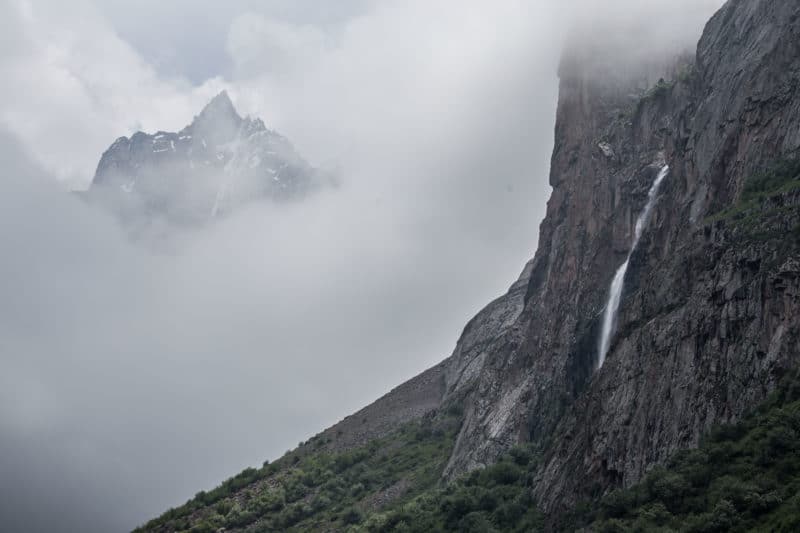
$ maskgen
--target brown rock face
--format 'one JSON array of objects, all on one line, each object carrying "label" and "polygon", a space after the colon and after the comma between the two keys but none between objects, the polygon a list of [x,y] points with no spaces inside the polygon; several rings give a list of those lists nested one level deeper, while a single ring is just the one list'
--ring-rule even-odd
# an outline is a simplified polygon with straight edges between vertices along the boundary
[{"label": "brown rock face", "polygon": [[[570,49],[564,58],[550,179],[553,191],[540,232],[538,252],[509,292],[479,313],[467,326],[452,356],[432,371],[443,380],[411,418],[458,402],[464,407],[464,422],[445,474],[448,478],[490,463],[515,444],[530,441],[540,449],[544,459],[534,491],[543,510],[556,511],[582,498],[637,481],[645,471],[680,448],[696,445],[701,434],[716,423],[736,419],[765,396],[784,372],[800,360],[800,259],[796,235],[800,235],[800,188],[757,197],[739,216],[712,216],[740,202],[746,179],[777,161],[800,156],[800,4],[794,0],[731,0],[709,21],[694,56],[624,60],[593,45]],[[629,253],[635,224],[655,175],[665,163],[671,168],[625,278],[617,326],[605,364],[597,369],[598,337],[610,281]]]}]

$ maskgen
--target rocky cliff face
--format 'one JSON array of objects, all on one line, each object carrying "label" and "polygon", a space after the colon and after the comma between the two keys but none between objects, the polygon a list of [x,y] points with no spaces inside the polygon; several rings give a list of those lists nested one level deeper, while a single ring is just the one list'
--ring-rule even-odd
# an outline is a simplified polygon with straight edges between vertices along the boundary
[{"label": "rocky cliff face", "polygon": [[[800,118],[798,83],[800,79],[800,5],[794,2],[732,0],[710,21],[699,44],[695,63],[674,83],[664,84],[639,103],[631,122],[615,129],[611,146],[620,146],[624,174],[635,176],[636,166],[661,153],[672,169],[645,241],[633,258],[609,361],[586,382],[585,389],[558,423],[536,491],[545,509],[570,503],[576,495],[638,480],[644,471],[679,448],[696,445],[701,434],[713,424],[736,419],[762,399],[800,355],[797,244],[791,234],[800,224],[799,196],[793,188],[795,169],[778,170],[775,182],[745,202],[745,194],[756,176],[798,155]],[[607,236],[625,234],[631,220],[614,206],[605,215]],[[591,258],[589,268],[601,272],[600,286],[607,286],[610,246]],[[599,167],[597,176],[615,176],[613,162],[605,172]],[[632,149],[625,147],[625,138],[641,142]],[[586,290],[590,309],[598,301]],[[635,165],[626,167],[624,162],[629,156]],[[623,191],[620,201],[638,205],[627,199]]]},{"label": "rocky cliff face", "polygon": [[[638,480],[646,469],[682,447],[692,446],[712,424],[735,419],[764,397],[782,374],[800,358],[800,327],[797,246],[787,235],[800,224],[799,195],[791,187],[765,193],[743,208],[747,214],[719,213],[741,201],[748,180],[783,159],[796,157],[800,142],[800,20],[800,5],[791,1],[732,0],[709,22],[694,57],[605,69],[595,50],[575,49],[564,58],[551,173],[552,195],[540,233],[540,247],[530,267],[523,310],[499,338],[489,335],[491,346],[470,380],[466,419],[448,470],[450,476],[492,462],[501,451],[520,441],[536,442],[546,458],[535,491],[544,510],[569,505],[579,497]],[[630,249],[634,224],[656,172],[666,163],[672,167],[626,279],[617,327],[605,365],[597,370],[597,338],[610,280]],[[450,363],[455,368],[468,368],[475,363],[461,354],[462,339]],[[452,392],[467,385],[455,379],[447,385]]]},{"label": "rocky cliff face", "polygon": [[241,118],[224,90],[206,106],[190,125],[176,133],[160,131],[154,134],[139,132],[132,136],[118,138],[103,155],[99,163],[88,195],[110,206],[127,220],[160,217],[172,222],[185,223],[203,222],[245,203],[260,199],[282,201],[300,198],[311,191],[320,181],[319,173],[302,158],[287,139],[274,131],[267,129],[261,119]]},{"label": "rocky cliff face", "polygon": [[[443,381],[440,398],[428,395],[426,406],[399,422],[458,403],[464,410],[464,421],[444,476],[449,478],[490,463],[516,443],[533,442],[544,458],[534,492],[543,510],[552,511],[614,487],[634,483],[649,468],[681,448],[693,446],[713,424],[734,420],[760,401],[800,356],[800,264],[796,234],[800,225],[800,194],[796,176],[773,172],[772,187],[748,194],[749,180],[800,154],[800,3],[788,0],[731,0],[710,20],[694,55],[626,59],[600,42],[585,43],[567,50],[560,70],[561,86],[550,180],[553,191],[540,232],[538,251],[510,292],[488,306],[468,324],[452,356],[435,370]],[[671,168],[626,276],[617,325],[605,364],[598,369],[598,338],[610,281],[630,250],[635,224],[655,175],[667,163]],[[387,430],[365,423],[362,430],[384,435]]]}]

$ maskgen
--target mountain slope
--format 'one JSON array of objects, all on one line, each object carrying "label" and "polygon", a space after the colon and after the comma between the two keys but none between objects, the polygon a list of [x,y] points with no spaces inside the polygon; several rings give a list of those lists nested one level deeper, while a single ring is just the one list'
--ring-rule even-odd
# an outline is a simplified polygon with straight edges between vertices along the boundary
[{"label": "mountain slope", "polygon": [[[800,524],[800,379],[794,371],[769,398],[737,424],[717,426],[703,439],[698,449],[681,451],[670,458],[664,467],[653,469],[642,482],[628,489],[612,492],[598,502],[583,502],[574,512],[554,518],[548,528],[560,531],[599,531],[603,532],[664,531],[710,532],[715,531],[797,531]],[[544,524],[533,508],[535,504],[530,497],[530,485],[538,467],[538,458],[525,447],[518,447],[491,466],[473,473],[444,488],[428,491],[388,513],[369,515],[362,525],[367,531],[530,531],[544,528]]]},{"label": "mountain slope", "polygon": [[542,459],[528,445],[515,447],[489,467],[472,472],[441,488],[436,483],[452,445],[459,413],[451,411],[447,418],[408,424],[387,439],[378,439],[347,453],[332,453],[322,450],[324,442],[319,437],[274,464],[243,472],[209,493],[201,492],[189,503],[149,523],[141,530],[214,532],[224,527],[226,531],[312,531],[416,532],[439,531],[477,532],[508,531],[528,532],[537,530],[622,532],[631,531],[796,531],[800,522],[800,376],[794,370],[767,399],[737,424],[715,426],[703,439],[698,449],[680,451],[630,489],[613,491],[598,501],[585,501],[569,513],[553,517],[547,525],[530,492]]},{"label": "mountain slope", "polygon": [[[800,3],[788,0],[729,0],[707,25],[694,55],[640,56],[628,53],[637,44],[605,40],[606,32],[569,47],[564,54],[550,181],[553,191],[540,232],[538,251],[509,292],[488,306],[467,325],[451,358],[326,432],[319,451],[345,451],[374,439],[391,438],[406,425],[422,419],[440,420],[459,412],[460,423],[442,478],[452,482],[470,471],[496,463],[518,444],[537,459],[523,477],[514,478],[547,517],[554,517],[584,500],[593,500],[621,487],[635,486],[648,471],[683,449],[695,447],[714,425],[736,421],[765,398],[800,359],[800,168]],[[618,315],[604,364],[600,366],[599,339],[611,281],[628,256],[631,262],[623,282]],[[656,175],[666,166],[670,166],[636,250],[631,251],[637,223]],[[415,406],[386,417],[390,405]]]},{"label": "mountain slope", "polygon": [[396,429],[387,437],[368,441],[347,451],[331,451],[327,446],[331,437],[317,436],[272,464],[266,464],[261,468],[247,470],[211,491],[199,493],[183,507],[171,510],[144,526],[141,531],[169,532],[174,531],[215,532],[221,528],[256,532],[279,531],[337,531],[362,523],[364,516],[381,509],[392,508],[434,488],[440,478],[450,452],[458,426],[458,412],[453,412],[435,419],[428,417]]},{"label": "mountain slope", "polygon": [[302,198],[321,182],[318,172],[301,157],[287,139],[274,131],[267,129],[261,119],[241,118],[227,94],[223,91],[209,102],[191,124],[177,133],[160,131],[154,134],[138,132],[132,136],[118,138],[101,157],[88,196],[108,205],[128,219],[162,217],[171,222],[186,223],[202,222],[249,202],[261,199],[284,201]]}]

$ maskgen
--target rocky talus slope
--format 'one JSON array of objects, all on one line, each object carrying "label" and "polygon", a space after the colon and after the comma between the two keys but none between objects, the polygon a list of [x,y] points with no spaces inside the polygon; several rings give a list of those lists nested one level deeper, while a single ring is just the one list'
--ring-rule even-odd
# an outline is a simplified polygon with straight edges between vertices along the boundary
[{"label": "rocky talus slope", "polygon": [[[466,327],[452,355],[444,362],[315,438],[297,452],[337,453],[360,448],[421,420],[436,424],[457,415],[461,422],[440,475],[445,482],[495,462],[520,443],[539,459],[526,487],[537,507],[551,517],[579,502],[636,484],[651,469],[682,449],[695,447],[715,424],[737,421],[768,395],[800,359],[800,114],[800,3],[793,0],[729,0],[708,23],[694,54],[671,57],[630,58],[602,40],[566,49],[560,72],[561,84],[550,178],[553,190],[540,231],[538,251],[509,292],[482,310]],[[629,254],[636,221],[655,177],[666,163],[670,168],[625,278],[616,329],[604,364],[598,368],[598,338],[611,279]],[[346,528],[341,520],[331,530]]]}]

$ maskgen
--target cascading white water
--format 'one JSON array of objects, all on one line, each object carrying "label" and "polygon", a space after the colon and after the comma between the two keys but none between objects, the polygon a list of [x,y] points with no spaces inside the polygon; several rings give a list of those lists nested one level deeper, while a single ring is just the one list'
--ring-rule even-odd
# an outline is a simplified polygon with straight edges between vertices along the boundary
[{"label": "cascading white water", "polygon": [[659,172],[648,193],[648,200],[644,209],[637,219],[635,226],[634,239],[628,255],[625,261],[617,270],[610,286],[608,299],[603,318],[601,334],[598,348],[599,352],[598,368],[602,367],[610,347],[611,338],[616,326],[617,313],[619,308],[625,277],[631,257],[637,247],[648,222],[661,184],[669,172],[669,166],[665,165]]}]

